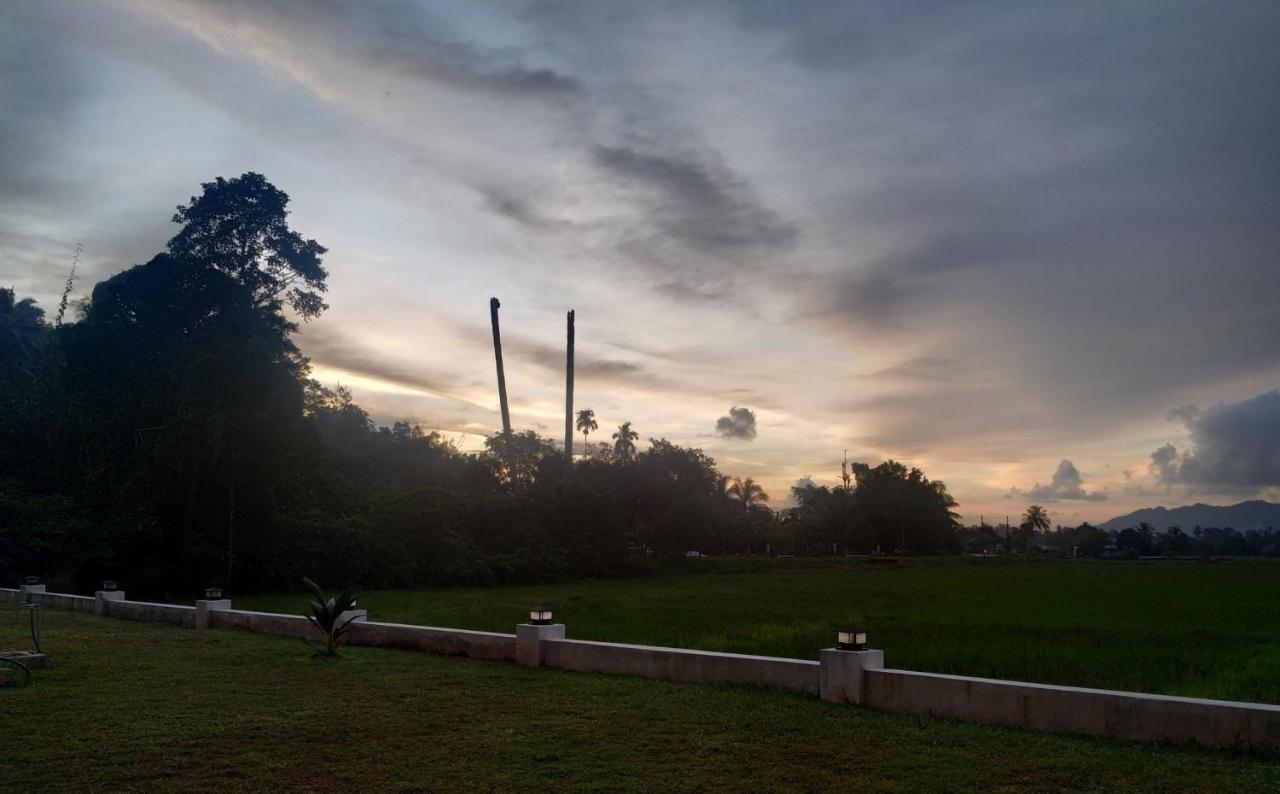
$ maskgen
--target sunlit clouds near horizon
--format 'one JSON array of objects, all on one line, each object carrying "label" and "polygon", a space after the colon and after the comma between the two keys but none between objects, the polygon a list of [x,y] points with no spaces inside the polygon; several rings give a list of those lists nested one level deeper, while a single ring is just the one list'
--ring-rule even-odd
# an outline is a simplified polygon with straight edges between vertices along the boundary
[{"label": "sunlit clouds near horizon", "polygon": [[563,430],[564,313],[577,310],[577,406],[594,408],[602,441],[625,420],[641,435],[704,448],[728,475],[756,478],[780,505],[796,480],[838,483],[841,459],[900,459],[947,483],[966,519],[1000,520],[1039,500],[1061,524],[1104,519],[1149,505],[1280,497],[1280,91],[1280,6],[1268,3],[932,3],[662,2],[362,3],[48,0],[7,4],[0,15],[0,281],[53,307],[77,241],[85,245],[78,291],[159,251],[174,231],[169,216],[207,180],[258,170],[291,196],[292,226],[329,247],[329,310],[297,336],[320,381],[347,385],[380,423],[409,419],[475,448],[499,426],[487,300],[499,296],[514,426],[558,438]]}]

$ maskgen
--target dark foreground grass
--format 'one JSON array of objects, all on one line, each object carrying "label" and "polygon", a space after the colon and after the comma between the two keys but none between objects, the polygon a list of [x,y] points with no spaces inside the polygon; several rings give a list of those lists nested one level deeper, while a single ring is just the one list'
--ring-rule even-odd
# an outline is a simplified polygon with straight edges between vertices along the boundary
[{"label": "dark foreground grass", "polygon": [[[874,647],[884,648],[888,667],[1191,696],[1280,703],[1280,565],[1273,562],[1149,563],[948,559],[911,561],[899,568],[878,568],[861,563],[798,561],[767,566],[743,564],[744,572],[576,582],[543,586],[373,592],[364,599],[372,619],[509,632],[534,603],[550,602],[572,638],[640,643],[813,659],[832,642],[834,625],[853,622],[868,626]],[[298,613],[306,599],[295,594],[236,599],[237,606]]]},{"label": "dark foreground grass", "polygon": [[721,685],[680,685],[634,678],[573,673],[377,649],[347,649],[341,662],[319,661],[302,643],[224,630],[206,632],[51,612],[44,639],[58,666],[38,673],[32,687],[0,691],[0,791],[195,790],[736,790],[864,790],[903,791],[988,790],[1259,791],[1280,789],[1280,755],[1127,744],[1101,739],[1048,735],[829,705],[795,693]]}]

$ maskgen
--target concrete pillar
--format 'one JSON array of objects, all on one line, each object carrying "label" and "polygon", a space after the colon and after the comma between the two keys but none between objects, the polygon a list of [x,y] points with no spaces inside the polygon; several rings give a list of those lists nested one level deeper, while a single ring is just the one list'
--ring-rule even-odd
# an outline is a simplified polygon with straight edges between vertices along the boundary
[{"label": "concrete pillar", "polygon": [[538,625],[525,623],[517,625],[516,654],[516,663],[523,666],[537,667],[542,665],[542,640],[565,639],[565,624]]},{"label": "concrete pillar", "polygon": [[115,601],[122,601],[126,600],[126,592],[117,590],[112,591],[98,590],[95,593],[94,614],[98,616],[104,616],[109,613],[108,602]]},{"label": "concrete pillar", "polygon": [[209,612],[214,611],[225,611],[231,609],[231,603],[230,599],[202,599],[196,601],[195,622],[195,628],[200,629],[205,629],[209,628]]},{"label": "concrete pillar", "polygon": [[849,651],[831,648],[820,651],[820,669],[819,686],[821,699],[826,702],[859,704],[863,701],[864,681],[864,670],[875,669],[883,669],[883,650]]}]

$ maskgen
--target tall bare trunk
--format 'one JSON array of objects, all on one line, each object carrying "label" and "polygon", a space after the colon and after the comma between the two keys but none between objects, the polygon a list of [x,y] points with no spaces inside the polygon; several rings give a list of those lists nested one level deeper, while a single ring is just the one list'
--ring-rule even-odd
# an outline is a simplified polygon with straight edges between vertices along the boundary
[{"label": "tall bare trunk", "polygon": [[498,314],[500,304],[497,298],[493,297],[490,301],[492,332],[495,352],[497,375],[503,431],[504,435],[510,436],[511,430],[502,354]]},{"label": "tall bare trunk", "polygon": [[235,485],[235,474],[233,470],[228,477],[227,488],[227,542],[225,578],[223,587],[231,589],[234,571],[235,553],[235,508],[236,504]]},{"label": "tall bare trunk", "polygon": [[573,411],[574,365],[575,315],[574,309],[567,312],[567,344],[566,367],[566,403],[565,426],[565,440],[566,470],[568,474],[572,475]]}]

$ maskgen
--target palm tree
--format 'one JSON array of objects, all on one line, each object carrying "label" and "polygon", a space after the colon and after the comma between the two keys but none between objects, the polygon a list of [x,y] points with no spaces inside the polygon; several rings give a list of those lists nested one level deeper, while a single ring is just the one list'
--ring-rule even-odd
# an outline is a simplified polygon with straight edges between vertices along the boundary
[{"label": "palm tree", "polygon": [[1024,541],[1024,550],[1029,550],[1030,541],[1036,531],[1047,531],[1051,524],[1046,508],[1039,505],[1035,504],[1029,506],[1024,514],[1020,529],[1025,536]]},{"label": "palm tree", "polygon": [[631,422],[627,421],[621,424],[618,429],[611,437],[615,440],[614,447],[615,452],[622,461],[629,462],[634,456],[636,449],[634,442],[639,437],[637,432],[631,429]]},{"label": "palm tree", "polygon": [[584,456],[588,451],[588,443],[587,438],[589,433],[598,429],[598,424],[595,419],[594,411],[588,407],[577,412],[576,419],[576,429],[584,435]]},{"label": "palm tree", "polygon": [[38,350],[48,330],[44,320],[44,312],[32,298],[17,300],[13,289],[0,287],[0,356],[5,364],[15,365]]},{"label": "palm tree", "polygon": [[749,514],[753,509],[759,509],[769,498],[761,486],[749,477],[745,479],[734,478],[731,485],[727,488],[727,493],[741,504],[743,515]]}]

